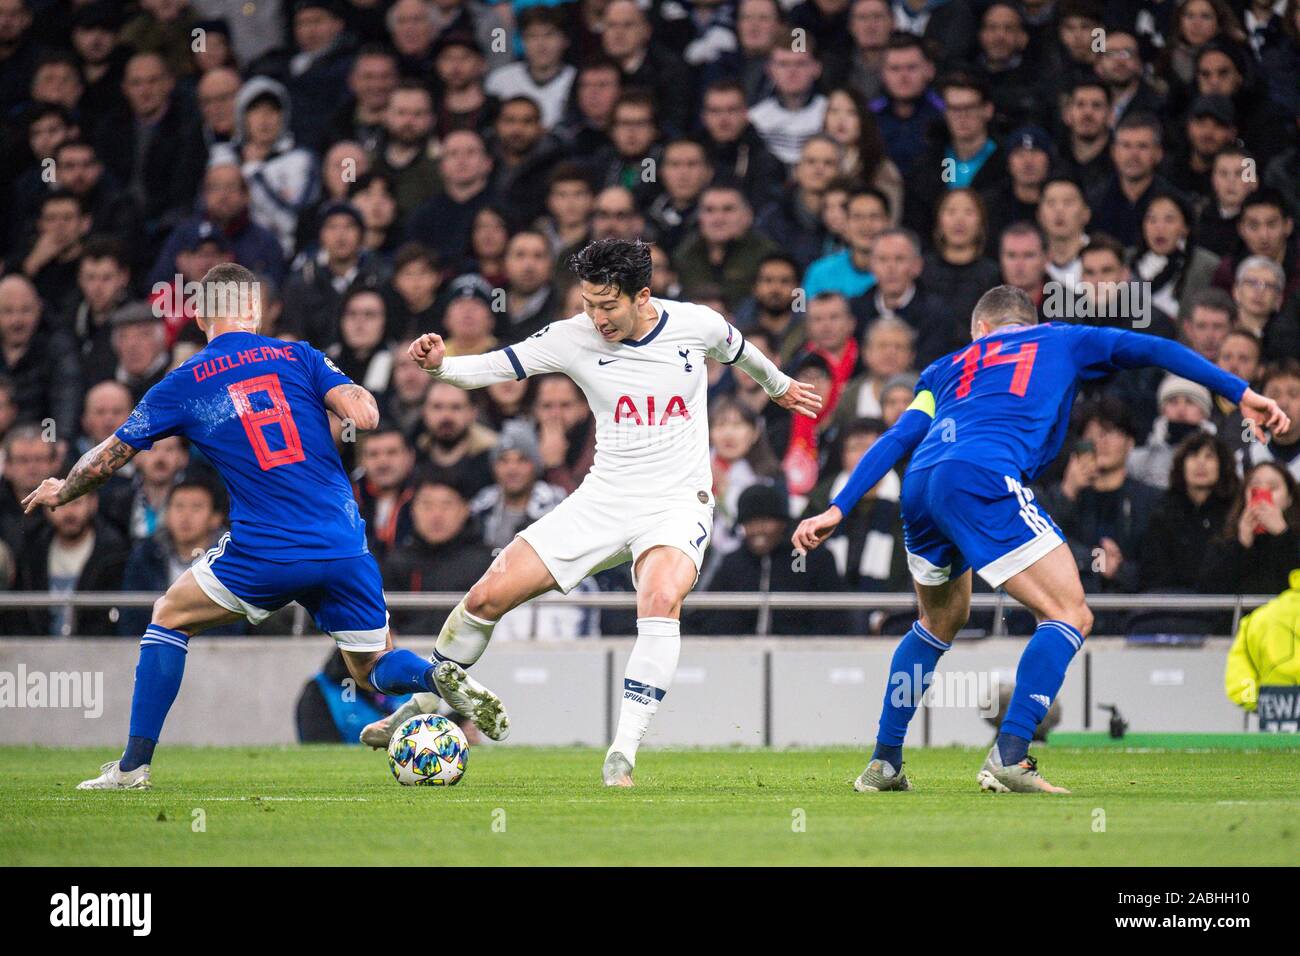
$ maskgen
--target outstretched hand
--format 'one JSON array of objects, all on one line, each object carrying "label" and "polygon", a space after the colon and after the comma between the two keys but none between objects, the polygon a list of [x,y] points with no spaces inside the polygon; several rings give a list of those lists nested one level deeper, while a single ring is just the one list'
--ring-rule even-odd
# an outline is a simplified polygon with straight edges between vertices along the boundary
[{"label": "outstretched hand", "polygon": [[59,497],[64,485],[64,479],[47,478],[33,491],[26,496],[22,502],[25,514],[29,514],[41,506],[57,507],[61,503]]},{"label": "outstretched hand", "polygon": [[1248,388],[1241,398],[1240,407],[1244,418],[1250,421],[1256,437],[1263,443],[1267,443],[1270,434],[1284,433],[1290,429],[1291,421],[1275,400],[1266,397]]},{"label": "outstretched hand", "polygon": [[797,551],[804,554],[818,547],[835,529],[844,517],[838,506],[833,505],[824,512],[801,522],[792,536],[792,544]]},{"label": "outstretched hand", "polygon": [[822,400],[820,396],[812,386],[794,379],[786,392],[774,400],[779,406],[813,419],[817,418],[822,406]]}]

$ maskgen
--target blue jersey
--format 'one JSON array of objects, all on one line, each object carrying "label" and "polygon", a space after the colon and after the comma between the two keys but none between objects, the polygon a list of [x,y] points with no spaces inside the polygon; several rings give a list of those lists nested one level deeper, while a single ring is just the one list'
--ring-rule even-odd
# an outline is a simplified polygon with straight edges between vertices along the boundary
[{"label": "blue jersey", "polygon": [[1172,341],[1124,330],[1069,324],[1048,324],[1003,327],[936,361],[923,371],[916,388],[919,402],[929,403],[933,420],[912,457],[908,470],[922,470],[949,460],[969,462],[1005,474],[1033,481],[1056,457],[1064,441],[1078,383],[1128,368],[1155,364],[1199,382],[1237,402],[1247,384]]},{"label": "blue jersey", "polygon": [[243,550],[271,560],[328,559],[358,556],[367,552],[365,528],[330,431],[324,397],[331,388],[351,381],[321,352],[303,342],[286,342],[246,332],[230,332],[220,335],[150,389],[115,435],[135,449],[149,449],[156,440],[175,435],[184,436],[203,452],[221,474],[230,496],[231,539]]}]

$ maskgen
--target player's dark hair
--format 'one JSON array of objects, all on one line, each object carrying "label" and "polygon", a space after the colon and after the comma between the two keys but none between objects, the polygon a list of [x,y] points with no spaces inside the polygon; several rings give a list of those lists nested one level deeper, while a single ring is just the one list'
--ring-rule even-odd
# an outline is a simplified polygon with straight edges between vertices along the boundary
[{"label": "player's dark hair", "polygon": [[1038,320],[1037,311],[1032,301],[1024,291],[1012,285],[999,285],[985,292],[978,301],[971,315],[972,327],[977,322],[981,321],[994,328],[1009,325],[1036,325]]},{"label": "player's dark hair", "polygon": [[570,269],[578,279],[606,289],[613,288],[621,295],[632,297],[651,284],[652,260],[649,246],[641,240],[628,240],[609,238],[592,242],[570,258]]}]

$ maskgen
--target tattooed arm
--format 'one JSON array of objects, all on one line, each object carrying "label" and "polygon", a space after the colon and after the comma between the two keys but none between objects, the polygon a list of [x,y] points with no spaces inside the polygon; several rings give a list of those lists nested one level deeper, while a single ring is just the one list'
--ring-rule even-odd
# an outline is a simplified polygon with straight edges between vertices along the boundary
[{"label": "tattooed arm", "polygon": [[352,420],[360,430],[371,430],[378,426],[379,414],[377,403],[373,395],[365,387],[352,383],[336,385],[326,393],[324,400],[327,408],[343,421]]},{"label": "tattooed arm", "polygon": [[119,468],[132,458],[139,451],[114,435],[110,435],[107,439],[84,455],[71,470],[66,479],[48,478],[35,490],[22,500],[26,514],[43,505],[54,507],[67,503],[102,485]]}]

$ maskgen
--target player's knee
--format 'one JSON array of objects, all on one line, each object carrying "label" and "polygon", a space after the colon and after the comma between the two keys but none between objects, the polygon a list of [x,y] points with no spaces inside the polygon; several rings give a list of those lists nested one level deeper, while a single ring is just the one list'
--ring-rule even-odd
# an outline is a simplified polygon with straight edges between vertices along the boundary
[{"label": "player's knee", "polygon": [[174,628],[176,624],[173,604],[165,593],[154,602],[152,610],[152,622],[163,627]]},{"label": "player's knee", "polygon": [[1076,610],[1077,619],[1074,625],[1083,637],[1088,637],[1092,629],[1094,622],[1094,616],[1087,604],[1081,601],[1079,606]]},{"label": "player's knee", "polygon": [[387,650],[370,652],[352,652],[344,651],[342,655],[350,675],[365,689],[374,689],[369,681],[369,677],[380,657],[387,653]]},{"label": "player's knee", "polygon": [[955,636],[966,624],[969,618],[969,605],[953,607],[946,607],[939,610],[922,610],[918,616],[919,621],[924,628],[944,642],[951,643]]},{"label": "player's knee", "polygon": [[1090,634],[1094,621],[1094,615],[1081,595],[1076,601],[1072,601],[1058,608],[1056,613],[1051,615],[1051,619],[1059,620],[1072,626],[1085,638]]},{"label": "player's knee", "polygon": [[638,615],[642,617],[676,617],[680,611],[682,596],[668,588],[650,588],[638,593]]},{"label": "player's knee", "polygon": [[509,608],[505,606],[505,601],[499,590],[489,578],[485,577],[476,582],[467,593],[464,602],[465,609],[476,617],[490,621],[499,619]]}]

